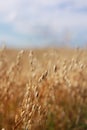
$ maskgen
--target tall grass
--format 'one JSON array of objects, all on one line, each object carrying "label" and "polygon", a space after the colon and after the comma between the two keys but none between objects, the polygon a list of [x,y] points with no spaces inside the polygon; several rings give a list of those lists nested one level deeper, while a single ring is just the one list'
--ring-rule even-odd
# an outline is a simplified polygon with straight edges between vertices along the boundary
[{"label": "tall grass", "polygon": [[62,49],[54,50],[56,49],[50,49],[42,51],[38,50],[30,50],[24,51],[22,50],[16,53],[12,52],[16,55],[12,57],[10,50],[9,51],[5,49],[1,49],[0,54],[0,129],[3,130],[59,130],[87,130],[87,59],[86,61],[87,52],[84,50],[79,50],[81,49],[76,50]]}]

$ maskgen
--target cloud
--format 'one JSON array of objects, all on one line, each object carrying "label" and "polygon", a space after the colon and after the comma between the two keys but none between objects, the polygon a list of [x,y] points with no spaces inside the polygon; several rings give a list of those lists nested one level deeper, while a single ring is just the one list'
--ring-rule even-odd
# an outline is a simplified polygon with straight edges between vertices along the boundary
[{"label": "cloud", "polygon": [[[75,13],[75,12],[71,10],[73,10],[77,8],[81,8],[85,5],[84,4],[83,5],[81,0],[80,1],[80,2],[77,0],[77,2],[75,1],[71,1],[73,2],[72,6],[73,4],[72,8],[69,8],[70,7],[71,7],[69,0],[62,0],[63,2],[55,0],[47,1],[46,0],[42,1],[38,0],[33,0],[35,1],[29,2],[31,3],[27,2],[27,6],[25,6],[22,2],[21,5],[22,9],[21,7],[19,10],[18,16],[15,23],[14,22],[15,28],[15,29],[19,29],[19,31],[23,29],[23,32],[26,33],[30,32],[32,31],[33,33],[38,31],[38,28],[40,31],[40,28],[45,27],[43,26],[50,28],[50,30],[54,31],[61,30],[65,28],[70,28],[75,27],[76,29],[76,25],[79,29],[79,26],[85,27],[86,26],[87,28],[87,16],[86,14],[82,14],[82,15],[78,12],[79,13]],[[66,10],[60,10],[58,7],[59,4],[65,2],[68,8],[68,9]],[[87,1],[85,4],[86,5]],[[80,5],[82,4],[82,6]],[[84,3],[85,1],[83,2]]]},{"label": "cloud", "polygon": [[80,8],[87,7],[87,1],[85,0],[74,0],[72,1],[76,4],[75,5],[76,8]]},{"label": "cloud", "polygon": [[[58,37],[59,33],[63,33],[63,31],[68,29],[69,30],[73,32],[73,30],[75,31],[81,29],[79,30],[87,29],[87,14],[85,13],[80,13],[82,12],[86,12],[87,5],[87,1],[85,0],[45,0],[6,0],[8,1],[4,0],[0,2],[0,22],[8,24],[12,26],[12,29],[15,33],[23,35],[38,37],[40,36],[42,39],[46,38],[46,39],[51,37],[56,38]],[[8,39],[10,39],[9,37]]]}]

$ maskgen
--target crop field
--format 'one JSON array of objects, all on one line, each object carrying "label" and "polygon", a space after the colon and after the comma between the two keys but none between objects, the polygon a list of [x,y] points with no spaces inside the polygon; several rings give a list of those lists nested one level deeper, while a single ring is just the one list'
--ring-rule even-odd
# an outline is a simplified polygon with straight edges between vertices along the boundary
[{"label": "crop field", "polygon": [[16,50],[1,48],[0,51],[0,130],[87,130],[87,49],[81,49],[59,48],[55,49],[55,48],[27,50]]}]

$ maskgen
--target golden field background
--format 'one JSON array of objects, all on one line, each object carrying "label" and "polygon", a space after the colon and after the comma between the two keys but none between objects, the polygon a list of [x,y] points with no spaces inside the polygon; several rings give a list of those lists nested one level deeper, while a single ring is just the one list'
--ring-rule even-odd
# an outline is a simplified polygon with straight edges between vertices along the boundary
[{"label": "golden field background", "polygon": [[0,130],[56,130],[87,130],[87,49],[81,49],[59,48],[55,49],[52,48],[28,50],[18,50],[2,48],[0,50]]}]

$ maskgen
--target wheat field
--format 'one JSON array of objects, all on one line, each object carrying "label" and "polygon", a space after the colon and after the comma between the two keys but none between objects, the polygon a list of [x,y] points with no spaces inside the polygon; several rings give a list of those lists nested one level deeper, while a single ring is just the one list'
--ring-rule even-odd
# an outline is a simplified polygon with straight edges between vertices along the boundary
[{"label": "wheat field", "polygon": [[56,130],[87,130],[87,49],[81,49],[59,48],[55,49],[51,48],[44,49],[22,50],[18,50],[2,48],[0,50],[0,130]]}]

